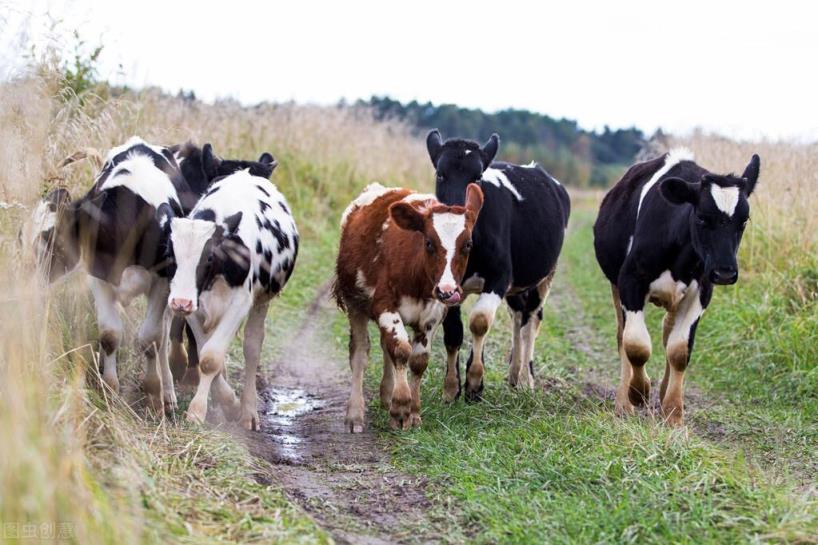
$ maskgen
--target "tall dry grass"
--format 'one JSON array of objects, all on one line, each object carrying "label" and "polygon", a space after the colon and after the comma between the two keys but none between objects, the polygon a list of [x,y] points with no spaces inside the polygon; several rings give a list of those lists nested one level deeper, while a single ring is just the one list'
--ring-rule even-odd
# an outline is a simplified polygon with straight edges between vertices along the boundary
[{"label": "tall dry grass", "polygon": [[741,173],[752,155],[757,152],[761,159],[761,174],[751,201],[751,224],[742,243],[743,269],[758,272],[783,271],[802,266],[814,269],[818,252],[818,144],[805,145],[786,142],[740,142],[701,132],[696,132],[686,138],[672,138],[672,145],[684,145],[692,150],[698,163],[716,173]]},{"label": "tall dry grass", "polygon": [[[273,503],[246,480],[255,463],[214,432],[143,419],[124,400],[108,396],[97,379],[92,310],[81,273],[56,287],[46,287],[34,272],[33,260],[17,247],[17,231],[39,196],[58,184],[68,188],[76,198],[90,187],[94,173],[90,164],[75,164],[60,173],[54,166],[76,150],[91,147],[104,151],[136,134],[156,143],[211,142],[222,156],[253,158],[268,150],[281,162],[273,180],[289,199],[304,235],[330,230],[344,204],[372,179],[391,184],[416,186],[431,182],[431,169],[422,143],[402,124],[376,122],[369,112],[329,107],[286,105],[245,108],[229,101],[210,105],[166,96],[153,89],[106,98],[89,95],[66,101],[61,97],[58,74],[43,70],[0,86],[0,198],[13,207],[0,207],[0,281],[4,315],[0,322],[0,491],[0,524],[11,524],[10,531],[69,533],[72,543],[109,543],[167,542],[172,536],[227,536],[236,541],[259,538],[258,532],[288,542],[296,532],[312,535],[293,507]],[[127,340],[119,358],[121,374],[137,384],[139,360],[129,352]],[[212,451],[224,451],[231,461],[216,464]],[[217,526],[211,509],[219,509]],[[135,314],[125,322],[136,323]]]}]

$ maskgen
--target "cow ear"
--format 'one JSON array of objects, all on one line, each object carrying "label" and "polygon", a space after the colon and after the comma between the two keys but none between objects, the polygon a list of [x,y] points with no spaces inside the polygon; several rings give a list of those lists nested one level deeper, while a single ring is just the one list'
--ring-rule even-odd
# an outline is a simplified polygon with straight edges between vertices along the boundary
[{"label": "cow ear", "polygon": [[263,176],[269,179],[275,169],[278,165],[278,163],[270,153],[264,152],[259,158],[258,162],[263,168]]},{"label": "cow ear", "polygon": [[499,136],[495,133],[493,133],[487,142],[483,146],[480,151],[484,170],[490,166],[498,151],[499,145]]},{"label": "cow ear", "polygon": [[677,205],[688,203],[695,205],[699,203],[700,184],[696,183],[690,183],[680,178],[668,178],[663,181],[660,186],[660,191],[663,196],[669,203]]},{"label": "cow ear", "polygon": [[209,182],[218,176],[218,169],[222,161],[214,154],[211,143],[207,143],[203,146],[202,153],[202,167],[208,181]]},{"label": "cow ear", "polygon": [[471,183],[466,187],[465,208],[474,215],[473,220],[475,221],[482,207],[484,199],[482,191],[478,184]]},{"label": "cow ear", "polygon": [[741,176],[747,181],[744,189],[747,196],[751,195],[757,182],[760,171],[760,157],[755,153]]},{"label": "cow ear", "polygon": [[424,215],[420,212],[409,203],[403,202],[396,202],[390,206],[390,215],[393,221],[402,229],[413,231],[424,231]]},{"label": "cow ear", "polygon": [[426,141],[428,152],[432,163],[435,168],[437,168],[437,163],[443,148],[442,138],[438,129],[433,129],[428,133]]},{"label": "cow ear", "polygon": [[224,223],[226,227],[228,234],[232,234],[236,232],[243,216],[243,212],[240,211],[232,215],[225,218]]}]

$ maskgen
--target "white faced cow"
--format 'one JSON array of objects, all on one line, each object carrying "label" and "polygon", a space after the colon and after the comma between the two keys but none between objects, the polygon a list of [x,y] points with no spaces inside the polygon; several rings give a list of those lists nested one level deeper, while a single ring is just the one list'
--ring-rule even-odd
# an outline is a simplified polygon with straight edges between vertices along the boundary
[{"label": "white faced cow", "polygon": [[[149,406],[158,412],[175,409],[176,398],[166,350],[169,315],[165,310],[168,290],[165,249],[171,218],[184,216],[199,198],[201,189],[194,190],[179,170],[178,160],[184,159],[190,168],[201,163],[204,154],[192,155],[192,145],[178,158],[171,149],[148,144],[137,136],[109,152],[92,188],[81,198],[72,202],[67,190],[58,189],[50,193],[33,214],[38,227],[34,243],[41,264],[52,282],[81,263],[89,276],[89,283],[95,302],[100,342],[103,379],[114,392],[119,390],[116,355],[123,334],[123,323],[118,306],[127,306],[134,298],[144,294],[148,296],[147,312],[138,334],[138,345],[146,358],[144,386]],[[209,180],[196,180],[203,188]],[[270,168],[259,163],[258,168]]]},{"label": "white faced cow", "polygon": [[760,160],[754,155],[741,176],[713,174],[696,164],[688,150],[675,150],[659,158],[634,165],[604,198],[594,228],[596,257],[611,285],[618,326],[617,338],[621,363],[621,377],[616,396],[617,414],[630,414],[649,399],[650,381],[645,371],[645,364],[651,354],[651,342],[644,318],[644,306],[649,301],[666,309],[663,338],[667,360],[659,395],[663,413],[669,425],[681,425],[683,421],[683,390],[684,374],[691,356],[697,324],[712,297],[713,284],[734,284],[738,277],[737,253],[750,210],[748,199],[758,180]]},{"label": "white faced cow", "polygon": [[[166,302],[175,314],[186,318],[196,340],[200,375],[197,391],[188,409],[187,419],[201,423],[206,419],[208,396],[212,386],[215,398],[231,417],[236,417],[246,429],[258,429],[256,375],[264,333],[264,323],[270,299],[281,291],[293,271],[298,249],[298,233],[285,198],[268,179],[241,171],[216,181],[187,218],[173,218],[170,223],[170,243],[168,247],[170,292]],[[245,380],[240,405],[224,376],[225,355],[230,344],[246,317],[244,333]]]}]

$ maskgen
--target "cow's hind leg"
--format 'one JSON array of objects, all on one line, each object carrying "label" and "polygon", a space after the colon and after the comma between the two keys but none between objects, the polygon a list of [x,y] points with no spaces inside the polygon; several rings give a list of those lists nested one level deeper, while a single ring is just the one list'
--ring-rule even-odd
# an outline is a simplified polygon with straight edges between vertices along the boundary
[{"label": "cow's hind leg", "polygon": [[351,433],[360,433],[364,431],[365,403],[363,391],[363,380],[364,372],[368,362],[369,356],[370,341],[367,327],[368,323],[368,317],[362,313],[350,310],[348,316],[350,327],[349,354],[350,366],[352,373],[350,393],[345,420],[345,427]]},{"label": "cow's hind leg", "polygon": [[449,308],[443,321],[444,337],[444,343],[447,355],[447,366],[444,381],[443,396],[444,402],[453,402],[460,396],[461,390],[459,354],[461,346],[463,342],[464,333],[461,315],[461,306],[457,306]]},{"label": "cow's hind leg", "polygon": [[524,316],[524,297],[517,295],[507,297],[506,299],[511,316],[512,327],[511,346],[511,351],[509,357],[509,367],[507,380],[510,386],[515,387],[518,385],[519,376],[523,358],[523,348],[522,331]]},{"label": "cow's hind leg", "polygon": [[[167,301],[169,290],[167,281],[163,279],[156,279],[151,286],[148,298],[147,310],[145,318],[140,327],[137,338],[137,345],[142,352],[145,359],[145,375],[143,381],[143,388],[145,392],[148,406],[159,415],[164,409],[163,399],[165,394],[162,383],[163,373],[162,365],[168,360],[160,356],[160,351],[168,347],[162,338],[167,332]],[[175,405],[175,394],[174,394],[168,407],[169,412]],[[173,387],[171,383],[170,388],[171,393]]]},{"label": "cow's hind leg", "polygon": [[502,299],[497,293],[489,292],[483,292],[470,313],[469,325],[473,338],[472,350],[467,365],[465,395],[466,401],[477,401],[481,399],[483,389],[484,363],[483,355],[485,338],[493,323],[497,309]]},{"label": "cow's hind leg", "polygon": [[245,375],[244,386],[241,396],[241,406],[239,422],[242,427],[249,430],[259,430],[259,420],[257,408],[257,401],[256,378],[265,332],[265,323],[269,302],[264,302],[255,305],[250,311],[244,330],[243,348],[245,360]]},{"label": "cow's hind leg", "polygon": [[114,286],[104,281],[90,276],[89,285],[94,299],[99,333],[100,356],[102,365],[102,379],[113,392],[119,392],[119,384],[117,370],[116,352],[121,342],[123,330],[123,323],[118,309],[116,295]]},{"label": "cow's hind leg", "polygon": [[185,374],[188,362],[188,354],[183,345],[183,341],[186,324],[184,318],[174,316],[171,321],[169,336],[170,340],[170,347],[169,362],[172,374],[175,381],[180,382]]},{"label": "cow's hind leg", "polygon": [[188,394],[192,394],[196,389],[200,380],[199,365],[198,346],[197,341],[190,324],[185,324],[185,332],[187,339],[187,365],[179,385],[180,390]]},{"label": "cow's hind leg", "polygon": [[522,343],[521,348],[519,374],[517,378],[517,387],[534,389],[534,373],[533,364],[535,345],[543,317],[543,307],[550,291],[554,275],[553,271],[539,282],[535,288],[529,291],[525,300],[526,307],[522,317],[521,338]]}]

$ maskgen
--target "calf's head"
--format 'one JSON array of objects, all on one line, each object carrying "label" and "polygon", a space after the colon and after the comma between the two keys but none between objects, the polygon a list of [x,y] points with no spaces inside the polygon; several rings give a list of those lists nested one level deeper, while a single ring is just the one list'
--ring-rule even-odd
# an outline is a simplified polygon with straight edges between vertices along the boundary
[{"label": "calf's head", "polygon": [[699,182],[691,183],[679,178],[669,178],[663,181],[660,187],[661,192],[665,199],[673,204],[680,205],[688,204],[693,206],[690,216],[690,230],[693,247],[697,254],[704,264],[705,272],[713,283],[725,285],[734,284],[738,278],[737,252],[750,212],[748,198],[753,192],[759,176],[760,162],[758,155],[753,155],[742,176],[705,174]]},{"label": "calf's head", "polygon": [[172,147],[180,162],[180,169],[183,176],[192,187],[201,188],[207,187],[211,182],[217,178],[229,175],[241,170],[247,169],[253,175],[269,179],[278,164],[271,154],[266,152],[262,153],[257,161],[223,159],[215,154],[211,144],[207,143],[201,148],[189,142],[187,144]]},{"label": "calf's head", "polygon": [[449,139],[444,143],[439,131],[435,129],[430,132],[427,137],[427,149],[436,172],[436,196],[443,203],[449,205],[464,205],[467,185],[479,181],[482,177],[483,173],[491,164],[497,153],[499,145],[499,137],[494,133],[482,147],[475,141],[459,139]]},{"label": "calf's head", "polygon": [[46,274],[51,283],[73,269],[79,261],[80,253],[77,229],[77,216],[68,191],[61,187],[50,192],[36,207],[29,224],[21,232],[21,237],[26,244],[31,244],[39,266]]},{"label": "calf's head", "polygon": [[455,305],[460,303],[463,293],[460,283],[464,274],[472,244],[471,236],[473,227],[483,203],[483,193],[477,184],[471,184],[466,188],[464,206],[437,205],[430,208],[419,208],[403,200],[390,205],[390,215],[393,222],[402,229],[419,233],[423,238],[423,251],[418,253],[415,259],[420,260],[420,268],[433,286],[431,295],[447,305]]},{"label": "calf's head", "polygon": [[170,293],[168,301],[169,306],[175,314],[183,316],[198,311],[200,295],[211,288],[216,279],[221,276],[232,286],[241,285],[247,277],[250,267],[250,251],[236,233],[242,214],[240,212],[225,219],[224,226],[207,219],[175,218],[171,220],[168,248],[168,275],[170,279]]}]

